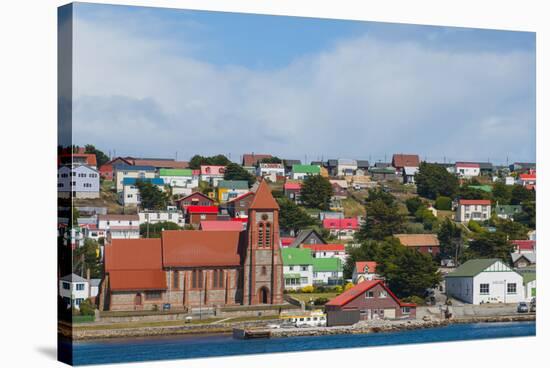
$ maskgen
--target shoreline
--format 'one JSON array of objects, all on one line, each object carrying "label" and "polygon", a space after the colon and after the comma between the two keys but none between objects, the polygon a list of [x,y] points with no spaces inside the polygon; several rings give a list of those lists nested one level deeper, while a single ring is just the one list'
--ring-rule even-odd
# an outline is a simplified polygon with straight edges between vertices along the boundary
[{"label": "shoreline", "polygon": [[155,337],[185,335],[232,334],[234,328],[270,331],[271,338],[278,338],[304,336],[338,335],[347,334],[364,334],[386,332],[394,332],[419,329],[443,327],[453,324],[484,323],[513,322],[521,322],[536,321],[536,314],[521,315],[496,316],[463,317],[446,320],[437,319],[428,321],[418,320],[388,321],[381,320],[376,323],[359,324],[348,326],[320,327],[316,328],[268,329],[262,326],[272,323],[276,323],[280,320],[262,321],[258,323],[251,322],[232,324],[214,324],[198,326],[183,325],[179,326],[148,327],[113,329],[98,329],[90,330],[75,328],[68,324],[62,322],[58,324],[58,334],[73,341],[82,341],[105,340],[121,338],[132,338]]}]

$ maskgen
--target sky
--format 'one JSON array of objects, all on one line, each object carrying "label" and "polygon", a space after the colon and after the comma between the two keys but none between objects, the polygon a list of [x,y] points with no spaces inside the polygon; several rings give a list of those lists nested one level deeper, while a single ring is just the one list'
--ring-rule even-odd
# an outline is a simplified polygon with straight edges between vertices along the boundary
[{"label": "sky", "polygon": [[427,161],[490,161],[494,163],[535,160],[535,33],[368,22],[165,9],[76,3],[73,15],[73,140],[75,144],[92,144],[109,154],[187,159],[196,154],[206,155],[223,154],[238,162],[243,153],[269,153],[283,158],[307,161],[334,158],[347,158],[388,161],[394,153],[415,153]]}]

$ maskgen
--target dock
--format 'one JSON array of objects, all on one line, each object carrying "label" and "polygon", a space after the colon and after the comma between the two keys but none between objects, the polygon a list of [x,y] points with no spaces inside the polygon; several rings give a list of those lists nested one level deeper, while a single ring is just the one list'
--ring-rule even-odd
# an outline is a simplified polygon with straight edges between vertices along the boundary
[{"label": "dock", "polygon": [[270,338],[271,336],[271,331],[267,329],[249,328],[234,328],[233,331],[233,338],[238,339],[249,339],[266,338]]}]

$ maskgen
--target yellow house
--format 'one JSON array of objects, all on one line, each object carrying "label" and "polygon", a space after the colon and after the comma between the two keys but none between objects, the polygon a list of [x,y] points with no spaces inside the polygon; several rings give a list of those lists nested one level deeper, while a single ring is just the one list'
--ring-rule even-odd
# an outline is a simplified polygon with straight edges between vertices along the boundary
[{"label": "yellow house", "polygon": [[249,191],[248,181],[242,180],[223,180],[218,183],[217,192],[217,198],[216,198],[219,203],[226,202],[239,196],[248,193]]},{"label": "yellow house", "polygon": [[320,175],[323,177],[328,178],[329,176],[329,174],[327,168],[323,167],[320,167]]}]

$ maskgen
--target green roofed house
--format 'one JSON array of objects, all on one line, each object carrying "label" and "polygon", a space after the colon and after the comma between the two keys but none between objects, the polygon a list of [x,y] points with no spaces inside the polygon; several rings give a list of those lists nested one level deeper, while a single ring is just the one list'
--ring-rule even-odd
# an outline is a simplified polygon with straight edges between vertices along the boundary
[{"label": "green roofed house", "polygon": [[523,210],[521,205],[501,205],[497,204],[495,208],[495,212],[496,216],[502,219],[513,219],[514,215],[521,213]]},{"label": "green roofed house", "polygon": [[320,166],[316,165],[296,164],[292,166],[291,178],[295,180],[302,180],[306,177],[312,175],[320,175]]},{"label": "green roofed house", "polygon": [[318,285],[341,285],[343,282],[343,267],[341,259],[337,258],[313,258],[313,284]]},{"label": "green roofed house", "polygon": [[312,256],[310,249],[296,248],[281,248],[281,255],[283,263],[283,272],[285,283],[285,289],[289,289],[292,290],[301,288],[305,286],[309,286],[313,284],[313,265],[314,259]]},{"label": "green roofed house", "polygon": [[193,188],[197,188],[199,183],[199,179],[198,175],[193,175],[193,169],[171,169],[161,168],[159,171],[159,177],[163,179],[164,183],[172,187],[172,194],[178,194],[186,196],[191,194]]},{"label": "green roofed house", "polygon": [[217,198],[220,203],[229,201],[240,196],[249,192],[249,188],[248,181],[244,180],[220,180],[217,187],[218,196]]},{"label": "green roofed house", "polygon": [[447,296],[455,298],[467,303],[473,304],[492,303],[517,303],[525,300],[525,294],[522,276],[499,259],[473,259],[464,263],[453,272],[445,276],[445,288]]}]

